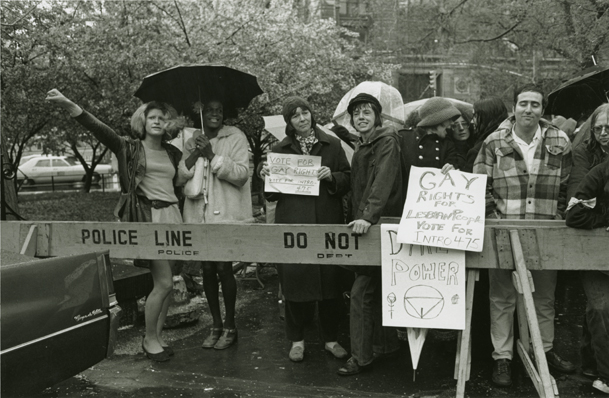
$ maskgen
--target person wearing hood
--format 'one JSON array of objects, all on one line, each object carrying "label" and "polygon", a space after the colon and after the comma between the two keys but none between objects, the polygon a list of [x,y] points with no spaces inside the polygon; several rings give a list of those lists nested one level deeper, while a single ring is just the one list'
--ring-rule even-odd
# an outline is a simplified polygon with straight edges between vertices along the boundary
[{"label": "person wearing hood", "polygon": [[453,142],[447,138],[454,121],[461,117],[461,113],[447,98],[433,97],[424,103],[418,110],[420,120],[414,130],[401,130],[402,140],[401,146],[404,169],[402,177],[404,193],[408,187],[410,170],[412,166],[421,167],[431,167],[441,169],[445,173],[455,168],[454,166],[458,161],[457,153]]},{"label": "person wearing hood", "polygon": [[[274,153],[317,156],[321,157],[321,167],[317,172],[317,178],[320,182],[319,196],[311,196],[269,192],[265,193],[265,198],[271,202],[277,202],[275,213],[275,223],[284,224],[344,224],[343,197],[349,190],[350,166],[339,139],[328,135],[317,126],[311,107],[305,99],[293,95],[284,101],[282,114],[286,123],[286,137],[272,148]],[[342,299],[342,281],[350,276],[348,271],[334,265],[302,264],[278,264],[277,269],[285,302],[285,323],[286,335],[291,344],[288,356],[291,361],[300,362],[304,359],[305,349],[304,333],[306,324],[313,318],[317,306],[322,336],[325,343],[325,350],[337,358],[344,358],[348,355],[346,351],[338,342],[338,324],[345,314]],[[265,176],[271,175],[268,164],[264,163],[260,175]]]},{"label": "person wearing hood", "polygon": [[[185,199],[183,214],[184,223],[242,223],[253,222],[249,172],[249,147],[245,134],[236,127],[224,125],[224,105],[218,100],[208,100],[203,105],[203,132],[197,129],[184,145],[184,151],[178,169],[178,184],[184,185],[195,176],[197,159],[203,159],[202,170],[201,188],[198,193]],[[237,291],[237,285],[232,268],[232,262],[204,261],[202,265],[203,275],[203,286],[213,320],[210,335],[203,341],[202,348],[221,350],[228,348],[236,342],[238,337],[235,321],[235,311]],[[221,284],[225,310],[225,319],[223,322],[220,307],[218,279]]]},{"label": "person wearing hood", "polygon": [[[400,217],[403,209],[404,197],[402,183],[402,170],[400,166],[400,138],[393,126],[383,127],[381,118],[382,106],[374,96],[362,92],[350,101],[347,109],[351,117],[351,124],[359,132],[360,136],[351,164],[352,220],[348,225],[355,234],[362,235],[367,233],[371,225],[377,224],[382,216]],[[342,376],[354,375],[371,368],[374,358],[396,355],[399,348],[396,329],[382,327],[381,298],[381,268],[372,266],[358,266],[353,268],[356,272],[356,278],[351,290],[350,309],[350,335],[352,355],[345,364],[338,369],[337,373]]]}]

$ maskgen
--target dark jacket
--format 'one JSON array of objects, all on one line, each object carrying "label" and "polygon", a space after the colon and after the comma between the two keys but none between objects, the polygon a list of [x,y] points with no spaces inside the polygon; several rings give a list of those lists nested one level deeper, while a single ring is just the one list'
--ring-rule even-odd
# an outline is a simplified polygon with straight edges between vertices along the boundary
[{"label": "dark jacket", "polygon": [[352,195],[352,220],[363,219],[375,225],[382,216],[393,217],[401,216],[405,200],[401,162],[400,138],[394,127],[380,127],[373,132],[367,143],[360,142],[353,156],[351,181]]},{"label": "dark jacket", "polygon": [[576,204],[567,211],[566,218],[566,225],[574,228],[591,229],[609,226],[609,161],[606,161],[594,167],[590,171],[580,183],[574,196],[576,199],[585,200],[596,198],[596,206],[591,209],[581,204]]},{"label": "dark jacket", "polygon": [[483,143],[483,141],[477,141],[471,149],[469,149],[466,156],[466,160],[464,165],[462,171],[470,173],[473,173],[473,166],[475,162],[475,160],[482,147]]},{"label": "dark jacket", "polygon": [[[321,156],[321,165],[329,167],[333,177],[332,182],[322,180],[320,184],[319,196],[309,196],[275,193],[265,193],[265,198],[269,201],[277,201],[275,216],[275,222],[281,224],[344,224],[342,197],[349,191],[350,167],[344,151],[339,140],[316,128],[315,132],[318,142],[311,148],[310,155],[315,156]],[[341,297],[340,280],[343,271],[339,268],[331,265],[278,265],[278,271],[284,296],[288,301],[306,302]],[[273,147],[273,152],[278,153],[303,155],[299,144],[293,137],[287,137]]]},{"label": "dark jacket", "polygon": [[427,134],[427,131],[421,128],[417,128],[413,130],[400,130],[401,139],[402,157],[404,164],[403,186],[405,191],[408,189],[409,175],[412,166],[421,167],[441,168],[446,164],[452,164],[456,169],[458,161],[457,153],[453,142],[449,139],[441,139],[435,134]]},{"label": "dark jacket", "polygon": [[[145,152],[141,140],[120,136],[113,130],[84,109],[82,113],[74,119],[92,133],[97,139],[114,153],[117,159],[119,180],[122,192],[127,194],[129,187],[130,175],[135,169],[135,186],[136,188],[142,180],[146,171],[146,159]],[[163,142],[162,146],[166,150],[170,160],[175,168],[175,174],[173,179],[173,183],[176,196],[181,199],[181,189],[176,186],[177,172],[177,168],[182,155],[180,150],[167,142]],[[119,217],[118,212],[123,206],[126,196],[121,195],[114,212],[115,216]],[[139,157],[135,159],[136,150],[139,145]],[[139,203],[143,205],[147,205],[144,201]],[[150,212],[149,205],[146,211]]]},{"label": "dark jacket", "polygon": [[[593,154],[588,151],[588,141],[587,141],[573,150],[573,164],[567,188],[567,200],[574,197],[580,183],[592,167],[591,167],[594,158]],[[603,153],[602,158],[603,162],[609,161],[609,154]]]}]

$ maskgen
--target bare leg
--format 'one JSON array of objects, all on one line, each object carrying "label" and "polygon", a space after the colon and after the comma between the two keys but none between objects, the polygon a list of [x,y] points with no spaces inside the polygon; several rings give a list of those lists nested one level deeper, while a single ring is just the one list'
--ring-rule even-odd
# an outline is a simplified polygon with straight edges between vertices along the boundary
[{"label": "bare leg", "polygon": [[157,337],[160,344],[164,347],[168,345],[163,339],[162,336],[163,327],[167,316],[168,310],[169,305],[171,301],[171,294],[169,294],[163,303],[162,306],[157,325]]},{"label": "bare leg", "polygon": [[[147,351],[153,354],[162,352],[163,349],[159,340],[158,329],[158,325],[162,313],[163,323],[167,312],[168,304],[168,298],[173,288],[173,284],[172,273],[169,261],[165,260],[153,260],[150,267],[154,286],[146,301],[145,308],[145,317],[146,333],[144,341],[144,345]],[[167,305],[164,304],[167,300]]]}]

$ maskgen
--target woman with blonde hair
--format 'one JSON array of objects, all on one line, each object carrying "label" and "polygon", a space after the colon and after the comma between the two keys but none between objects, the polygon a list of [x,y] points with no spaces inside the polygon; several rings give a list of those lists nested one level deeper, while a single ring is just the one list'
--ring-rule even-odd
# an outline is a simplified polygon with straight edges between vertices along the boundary
[{"label": "woman with blonde hair", "polygon": [[[183,127],[180,122],[174,121],[178,114],[169,104],[158,102],[150,102],[142,105],[133,115],[131,121],[132,137],[119,136],[116,132],[66,97],[55,88],[48,92],[46,100],[66,110],[74,119],[88,130],[117,156],[118,172],[122,193],[128,193],[133,179],[140,206],[143,210],[144,218],[154,223],[182,223],[182,218],[178,204],[181,194],[175,183],[181,152],[166,141],[170,136],[169,132]],[[146,331],[142,341],[142,349],[149,359],[160,362],[168,361],[173,352],[163,339],[161,335],[168,309],[170,297],[173,287],[172,268],[169,260],[138,261],[149,266],[154,285],[146,300],[145,311],[145,319]],[[120,218],[124,217],[126,195],[121,195],[121,199],[117,205],[114,214]]]}]

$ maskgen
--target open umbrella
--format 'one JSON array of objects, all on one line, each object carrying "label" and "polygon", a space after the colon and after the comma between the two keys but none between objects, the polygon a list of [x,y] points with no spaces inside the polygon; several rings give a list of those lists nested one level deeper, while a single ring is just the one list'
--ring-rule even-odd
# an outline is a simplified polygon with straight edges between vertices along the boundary
[{"label": "open umbrella", "polygon": [[205,65],[180,65],[146,76],[134,95],[145,102],[154,101],[161,101],[169,103],[180,113],[186,115],[194,113],[193,107],[196,102],[203,103],[207,100],[218,100],[222,102],[225,117],[236,117],[238,108],[246,108],[253,98],[263,93],[255,76],[225,66]]},{"label": "open umbrella", "polygon": [[344,95],[337,106],[332,119],[336,123],[345,127],[352,133],[359,135],[350,124],[350,116],[347,109],[350,100],[361,93],[369,94],[378,99],[382,107],[382,111],[381,118],[383,122],[383,126],[391,125],[399,129],[403,128],[405,119],[402,108],[403,100],[399,91],[395,88],[385,83],[377,81],[366,81],[359,84]]},{"label": "open umbrella", "polygon": [[586,116],[597,107],[603,103],[609,102],[609,66],[596,66],[586,69],[562,84],[548,95],[548,102],[546,113],[556,115],[560,115],[566,118],[572,118],[579,120],[582,116]]}]

